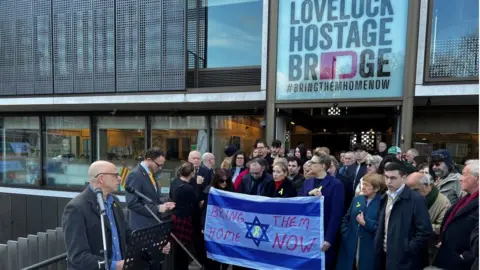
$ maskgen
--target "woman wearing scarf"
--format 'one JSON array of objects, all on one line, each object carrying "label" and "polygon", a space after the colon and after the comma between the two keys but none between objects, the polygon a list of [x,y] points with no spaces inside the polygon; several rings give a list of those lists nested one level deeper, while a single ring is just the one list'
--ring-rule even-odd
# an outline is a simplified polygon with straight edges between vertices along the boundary
[{"label": "woman wearing scarf", "polygon": [[341,229],[342,237],[339,255],[336,267],[337,270],[350,270],[354,269],[363,270],[369,270],[373,269],[373,260],[374,258],[372,253],[375,235],[378,224],[378,216],[380,205],[380,198],[386,187],[384,175],[374,174],[368,174],[363,177],[362,195],[356,196],[353,200],[347,213],[342,220]]},{"label": "woman wearing scarf", "polygon": [[438,245],[439,249],[433,265],[439,268],[449,270],[470,269],[477,255],[472,249],[470,243],[470,236],[473,230],[477,229],[479,210],[479,160],[473,160],[467,162],[460,178],[461,189],[468,194],[463,197],[454,205],[449,209],[445,215],[444,222],[440,231],[440,242]]},{"label": "woman wearing scarf", "polygon": [[276,198],[284,198],[295,197],[297,196],[297,192],[291,181],[289,181],[286,177],[288,174],[288,169],[287,165],[283,162],[278,162],[273,164],[273,177],[274,181],[267,182],[262,195],[267,197]]}]

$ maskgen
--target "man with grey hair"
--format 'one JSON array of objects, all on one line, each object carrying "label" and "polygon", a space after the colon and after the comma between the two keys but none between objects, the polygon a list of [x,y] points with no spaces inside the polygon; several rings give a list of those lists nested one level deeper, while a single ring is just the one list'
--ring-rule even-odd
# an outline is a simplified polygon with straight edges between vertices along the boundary
[{"label": "man with grey hair", "polygon": [[414,162],[414,158],[420,155],[419,154],[419,153],[417,149],[413,148],[409,149],[406,153],[405,158],[408,163],[413,164]]},{"label": "man with grey hair", "polygon": [[454,205],[445,213],[445,220],[442,225],[440,237],[439,250],[433,265],[442,269],[470,269],[478,255],[472,248],[470,241],[470,236],[474,230],[478,230],[479,200],[479,160],[469,160],[464,168],[460,177],[461,188],[466,194]]},{"label": "man with grey hair", "polygon": [[440,233],[440,229],[446,212],[451,206],[450,202],[447,197],[440,193],[438,189],[434,184],[433,178],[429,174],[425,174],[416,172],[409,175],[406,183],[412,190],[417,191],[421,196],[425,197],[432,226],[433,232],[435,236],[430,239],[429,244],[429,262],[431,265],[438,249],[434,246],[437,244],[435,240]]},{"label": "man with grey hair", "polygon": [[202,155],[202,161],[204,166],[211,170],[214,168],[215,164],[215,157],[212,153],[208,152],[207,152]]}]

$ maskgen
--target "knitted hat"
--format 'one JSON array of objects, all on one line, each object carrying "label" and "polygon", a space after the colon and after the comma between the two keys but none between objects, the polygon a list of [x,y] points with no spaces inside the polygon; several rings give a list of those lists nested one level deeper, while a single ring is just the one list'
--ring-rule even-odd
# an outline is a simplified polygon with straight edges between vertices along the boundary
[{"label": "knitted hat", "polygon": [[437,150],[432,152],[430,159],[431,163],[440,162],[444,162],[447,166],[448,168],[452,168],[453,164],[453,161],[451,153],[445,149],[439,149]]}]

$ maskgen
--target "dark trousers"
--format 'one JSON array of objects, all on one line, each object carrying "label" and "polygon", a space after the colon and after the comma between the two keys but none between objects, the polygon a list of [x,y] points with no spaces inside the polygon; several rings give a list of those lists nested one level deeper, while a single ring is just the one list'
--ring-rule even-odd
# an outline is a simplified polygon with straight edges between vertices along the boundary
[{"label": "dark trousers", "polygon": [[206,270],[227,270],[229,265],[225,264],[223,264],[219,262],[209,259],[207,259],[207,265],[205,269]]},{"label": "dark trousers", "polygon": [[175,270],[187,270],[189,269],[190,259],[189,255],[177,244],[174,245],[174,250],[173,254],[174,258],[174,264]]}]

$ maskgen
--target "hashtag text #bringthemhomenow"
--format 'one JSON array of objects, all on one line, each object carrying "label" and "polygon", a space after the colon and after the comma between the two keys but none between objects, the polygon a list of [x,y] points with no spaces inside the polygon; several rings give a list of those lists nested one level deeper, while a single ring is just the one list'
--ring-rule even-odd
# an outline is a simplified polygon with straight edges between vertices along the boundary
[{"label": "hashtag text #bringthemhomenow", "polygon": [[339,81],[317,82],[309,82],[293,83],[289,83],[287,87],[287,93],[295,92],[318,92],[341,91],[345,91],[368,90],[385,90],[389,89],[389,85],[390,81],[388,78],[384,80],[367,80],[345,81]]}]

